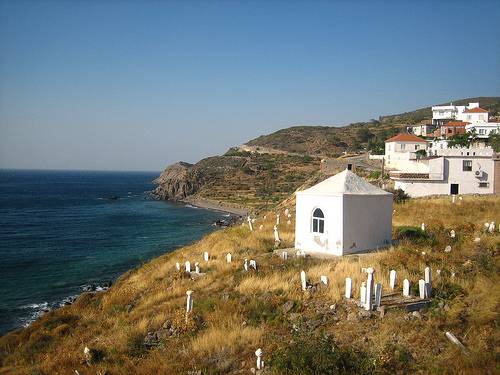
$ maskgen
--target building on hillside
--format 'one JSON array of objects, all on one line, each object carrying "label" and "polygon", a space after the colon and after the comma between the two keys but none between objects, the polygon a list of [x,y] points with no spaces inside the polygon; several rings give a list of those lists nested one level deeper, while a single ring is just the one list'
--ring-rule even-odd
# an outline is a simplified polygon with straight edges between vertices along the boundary
[{"label": "building on hillside", "polygon": [[402,133],[390,138],[385,141],[385,166],[389,169],[405,169],[412,168],[414,160],[417,160],[417,152],[420,150],[427,150],[427,141],[412,134],[404,134]]},{"label": "building on hillside", "polygon": [[392,194],[372,185],[365,180],[348,170],[344,171],[310,188],[296,193],[296,214],[295,245],[296,249],[309,253],[329,254],[339,256],[387,246],[391,244],[392,220]]},{"label": "building on hillside", "polygon": [[496,122],[481,122],[469,124],[465,126],[466,131],[470,133],[475,131],[477,138],[484,139],[489,138],[491,134],[495,133],[500,134],[500,123]]},{"label": "building on hillside", "polygon": [[465,121],[470,123],[479,122],[488,122],[489,120],[489,115],[488,111],[479,107],[475,107],[473,108],[467,108],[459,115],[457,117],[458,120]]},{"label": "building on hillside", "polygon": [[414,164],[419,164],[418,172],[403,170],[390,172],[391,179],[395,180],[395,188],[404,190],[408,194],[413,197],[436,195],[483,194],[500,193],[500,160],[491,148],[449,148],[438,150],[437,155],[421,159]]},{"label": "building on hillside", "polygon": [[450,105],[440,106],[433,106],[432,109],[433,118],[432,121],[433,125],[442,125],[449,121],[454,120],[469,121],[465,120],[461,117],[465,110],[471,110],[475,108],[479,108],[479,103],[470,103],[466,106],[456,106],[450,103]]},{"label": "building on hillside", "polygon": [[466,132],[466,127],[469,123],[468,122],[458,121],[450,121],[445,124],[441,125],[439,128],[439,133],[441,137],[445,138],[449,138],[459,134],[465,134]]},{"label": "building on hillside", "polygon": [[436,126],[432,125],[432,121],[424,121],[419,124],[415,125],[411,127],[411,130],[414,135],[419,136],[425,137],[432,136],[434,131],[436,128]]}]

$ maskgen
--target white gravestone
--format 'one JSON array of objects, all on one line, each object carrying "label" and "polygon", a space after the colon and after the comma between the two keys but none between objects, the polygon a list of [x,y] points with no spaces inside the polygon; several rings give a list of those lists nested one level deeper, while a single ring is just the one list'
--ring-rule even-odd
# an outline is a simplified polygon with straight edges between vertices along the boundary
[{"label": "white gravestone", "polygon": [[391,270],[390,273],[390,286],[391,290],[393,290],[395,289],[396,281],[396,272],[395,270]]},{"label": "white gravestone", "polygon": [[403,284],[403,296],[405,297],[409,297],[410,295],[410,283],[408,279],[404,279]]},{"label": "white gravestone", "polygon": [[448,253],[451,252],[451,246],[449,245],[448,244],[445,248],[444,252]]},{"label": "white gravestone", "polygon": [[301,287],[304,292],[307,288],[307,279],[305,271],[301,271],[300,275],[301,279]]},{"label": "white gravestone", "polygon": [[350,278],[346,278],[345,283],[345,298],[350,299],[352,296],[352,279]]},{"label": "white gravestone", "polygon": [[288,252],[284,251],[282,253],[282,258],[283,260],[287,260],[288,258]]},{"label": "white gravestone", "polygon": [[425,223],[422,223],[421,226],[421,230],[424,231],[425,231]]},{"label": "white gravestone", "polygon": [[367,269],[368,276],[366,286],[365,310],[370,311],[372,310],[372,304],[374,281],[374,274],[375,270],[371,267]]},{"label": "white gravestone", "polygon": [[227,263],[231,263],[232,261],[232,257],[231,253],[227,253],[226,258]]},{"label": "white gravestone", "polygon": [[250,231],[253,231],[253,227],[251,218],[250,217],[249,215],[247,218],[248,224]]},{"label": "white gravestone", "polygon": [[189,273],[191,272],[191,265],[189,261],[186,261],[185,264],[185,271]]},{"label": "white gravestone", "polygon": [[276,243],[280,243],[281,241],[279,237],[278,227],[276,226],[274,226],[274,235],[275,241]]},{"label": "white gravestone", "polygon": [[425,284],[425,280],[421,279],[419,281],[419,295],[420,299],[425,299],[425,291],[426,287]]},{"label": "white gravestone", "polygon": [[288,218],[289,213],[289,209],[287,209],[289,208],[285,209],[284,213],[286,217],[287,216]]},{"label": "white gravestone", "polygon": [[276,225],[279,225],[280,223],[280,215],[281,214],[277,213],[276,218]]},{"label": "white gravestone", "polygon": [[364,306],[366,301],[366,282],[362,282],[360,289],[360,302],[362,306]]},{"label": "white gravestone", "polygon": [[260,348],[256,350],[255,354],[257,358],[256,362],[256,366],[258,370],[260,370],[264,368],[264,361],[262,360],[263,352],[261,348]]},{"label": "white gravestone", "polygon": [[382,289],[382,285],[381,283],[377,283],[375,286],[375,307],[377,308],[381,306]]},{"label": "white gravestone", "polygon": [[456,236],[456,232],[453,230],[450,231],[450,236],[451,238],[455,238]]},{"label": "white gravestone", "polygon": [[488,232],[491,233],[493,233],[495,230],[495,223],[493,222],[491,222],[488,228]]},{"label": "white gravestone", "polygon": [[424,278],[426,286],[426,297],[429,298],[431,297],[432,293],[432,276],[430,267],[426,267],[424,273]]},{"label": "white gravestone", "polygon": [[209,261],[209,253],[205,251],[204,254],[204,261],[207,262]]},{"label": "white gravestone", "polygon": [[325,285],[328,285],[328,277],[324,275],[323,275],[321,276],[320,277],[320,282]]},{"label": "white gravestone", "polygon": [[264,227],[262,224],[259,226],[259,230],[262,230]]},{"label": "white gravestone", "polygon": [[188,314],[192,312],[193,308],[193,299],[192,295],[193,291],[192,290],[188,290],[186,293],[187,297],[186,304],[186,313]]},{"label": "white gravestone", "polygon": [[180,271],[180,265],[177,261],[176,263],[176,270],[179,271]]},{"label": "white gravestone", "polygon": [[197,261],[195,264],[195,273],[199,274],[200,273],[200,269],[199,264]]},{"label": "white gravestone", "polygon": [[244,262],[244,270],[247,271],[248,271],[248,261],[245,257]]},{"label": "white gravestone", "polygon": [[452,195],[452,203],[455,203],[456,197],[456,195]]},{"label": "white gravestone", "polygon": [[254,260],[250,260],[249,264],[251,268],[254,268],[252,269],[257,270],[257,268],[256,261]]}]

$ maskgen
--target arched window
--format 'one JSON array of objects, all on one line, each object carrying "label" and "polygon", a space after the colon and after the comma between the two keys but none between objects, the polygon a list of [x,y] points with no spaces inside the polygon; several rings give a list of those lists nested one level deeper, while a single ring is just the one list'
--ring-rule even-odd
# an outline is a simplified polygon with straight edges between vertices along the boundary
[{"label": "arched window", "polygon": [[324,233],[324,215],[321,209],[318,208],[314,210],[312,217],[312,232],[315,233]]}]

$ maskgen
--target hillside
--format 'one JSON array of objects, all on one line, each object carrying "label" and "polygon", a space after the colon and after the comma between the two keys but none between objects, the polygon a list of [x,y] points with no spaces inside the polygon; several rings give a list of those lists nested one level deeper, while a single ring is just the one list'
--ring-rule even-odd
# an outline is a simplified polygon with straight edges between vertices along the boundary
[{"label": "hillside", "polygon": [[[47,314],[27,328],[0,337],[0,374],[108,374],[250,374],[255,365],[255,350],[262,347],[266,369],[257,374],[430,374],[492,374],[497,372],[500,341],[498,327],[500,267],[498,248],[500,233],[484,233],[484,221],[500,222],[500,197],[466,197],[458,204],[452,204],[449,198],[412,200],[394,207],[394,237],[401,241],[388,251],[326,260],[290,256],[287,261],[273,254],[275,211],[257,217],[254,228],[263,225],[263,229],[251,232],[247,226],[238,226],[215,232],[196,243],[167,254],[125,274],[106,292],[85,293],[73,304]],[[401,293],[403,278],[411,280],[413,293],[426,265],[433,270],[433,300],[430,307],[411,314],[399,308],[388,310],[384,314],[367,312],[357,306],[361,281],[366,278],[361,269],[370,266],[376,268],[375,279],[383,284],[384,293],[388,293],[389,270],[397,270],[396,293]],[[281,248],[293,246],[293,213],[292,224],[280,224]],[[200,262],[201,275],[176,270],[175,262]],[[343,299],[345,276],[353,279],[353,300]],[[186,290],[193,290],[193,312],[185,319]],[[464,353],[446,339],[445,331],[451,331],[465,346]],[[300,286],[300,270],[305,270],[312,286],[304,293]],[[257,270],[243,271],[243,258],[256,259]],[[329,276],[329,285],[321,288],[318,283],[321,275]],[[425,233],[418,229],[422,221],[428,225]],[[227,252],[232,252],[233,263],[226,263]],[[202,255],[204,251],[210,252],[210,260],[205,262]],[[457,231],[455,239],[448,236],[451,229]],[[452,247],[450,252],[443,251],[448,244]]]},{"label": "hillside", "polygon": [[[267,148],[311,155],[335,156],[345,151],[357,151],[364,148],[375,148],[380,147],[384,140],[399,132],[407,126],[432,118],[431,106],[400,114],[380,116],[378,120],[356,123],[341,127],[313,126],[297,126],[279,130],[268,135],[262,135],[246,143],[248,146]],[[477,97],[451,101],[459,106],[473,102],[480,102],[481,107],[489,110],[492,115],[498,115],[500,111],[500,97]],[[450,104],[448,102],[440,105]]]},{"label": "hillside", "polygon": [[[431,114],[429,107],[402,114],[383,116],[378,120],[362,123],[357,123],[342,127],[310,126],[297,126],[288,128],[251,140],[241,147],[231,149],[223,155],[206,158],[194,164],[180,162],[167,167],[155,181],[156,187],[152,194],[160,199],[180,200],[192,203],[207,201],[211,206],[232,207],[241,210],[261,211],[272,207],[308,181],[317,181],[344,169],[349,161],[344,154],[349,153],[354,155],[367,149],[380,154],[384,149],[384,140],[396,134],[417,118],[429,118]],[[357,155],[353,160],[358,166],[356,173],[377,179],[379,174],[372,172],[381,166],[365,158],[361,164]],[[487,108],[497,112],[500,107],[500,97],[481,97],[460,100],[456,103],[467,103],[471,101],[479,101]],[[320,163],[322,158],[326,163]]]}]

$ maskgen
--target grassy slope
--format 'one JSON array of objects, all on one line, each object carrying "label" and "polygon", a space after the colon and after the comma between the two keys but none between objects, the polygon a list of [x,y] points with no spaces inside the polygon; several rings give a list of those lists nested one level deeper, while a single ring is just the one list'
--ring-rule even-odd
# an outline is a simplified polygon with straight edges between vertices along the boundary
[{"label": "grassy slope", "polygon": [[[184,374],[191,370],[201,370],[205,373],[237,373],[242,367],[245,374],[254,364],[256,347],[262,347],[269,373],[312,374],[311,370],[352,373],[495,373],[500,339],[497,326],[500,296],[498,247],[500,236],[482,233],[483,222],[494,220],[500,223],[500,197],[465,197],[461,204],[451,205],[449,198],[412,200],[395,206],[394,226],[417,225],[424,221],[434,239],[415,243],[404,241],[391,250],[369,255],[344,257],[335,260],[291,259],[285,262],[270,253],[274,246],[272,231],[274,215],[258,219],[255,226],[264,225],[264,230],[251,233],[246,227],[235,227],[213,233],[196,243],[160,257],[124,275],[108,292],[82,295],[75,304],[48,314],[28,328],[3,336],[0,340],[1,374],[71,374],[76,369],[81,374],[151,374],[155,373]],[[387,290],[389,269],[398,270],[398,289],[406,276],[415,284],[421,277],[426,265],[443,270],[439,276],[434,273],[435,302],[420,320],[400,311],[391,311],[385,317],[357,318],[358,309],[342,300],[344,277],[353,277],[355,298],[362,280],[361,267],[374,266],[377,278]],[[320,275],[329,275],[331,286],[312,295],[300,291],[299,273],[303,268],[316,283]],[[159,330],[166,320],[171,320],[175,329],[175,335],[162,338],[159,346],[148,350],[141,344],[147,332]],[[194,281],[174,269],[175,262],[189,260],[193,263],[198,260],[206,276]],[[445,330],[453,331],[470,350],[470,356],[464,356],[444,338]],[[194,290],[194,317],[184,321],[185,291]],[[283,247],[293,244],[293,225],[281,224]],[[257,259],[259,271],[246,273],[242,271],[242,258]],[[83,349],[86,345],[94,351],[96,359],[90,367],[83,363]],[[294,301],[294,307],[290,313],[282,313],[281,306],[287,301]],[[213,258],[205,265],[201,255],[206,249]],[[233,263],[227,264],[224,259],[227,251],[233,252]],[[457,238],[449,239],[449,229],[456,229]],[[451,254],[442,251],[449,243],[452,247]],[[481,236],[480,244],[472,242],[475,236]],[[327,306],[337,303],[334,312]]]},{"label": "grassy slope", "polygon": [[[359,131],[364,128],[369,130],[381,142],[394,132],[398,132],[410,125],[432,117],[431,106],[419,109],[404,113],[379,117],[379,121],[361,122],[342,127],[314,126],[297,126],[279,130],[273,133],[250,140],[247,144],[251,146],[267,147],[279,150],[314,155],[322,155],[333,156],[345,151],[352,150],[366,146],[366,139],[361,138]],[[482,107],[489,110],[491,114],[498,114],[500,110],[500,97],[478,97],[452,101],[457,105],[463,105],[472,102],[480,102]]]}]

